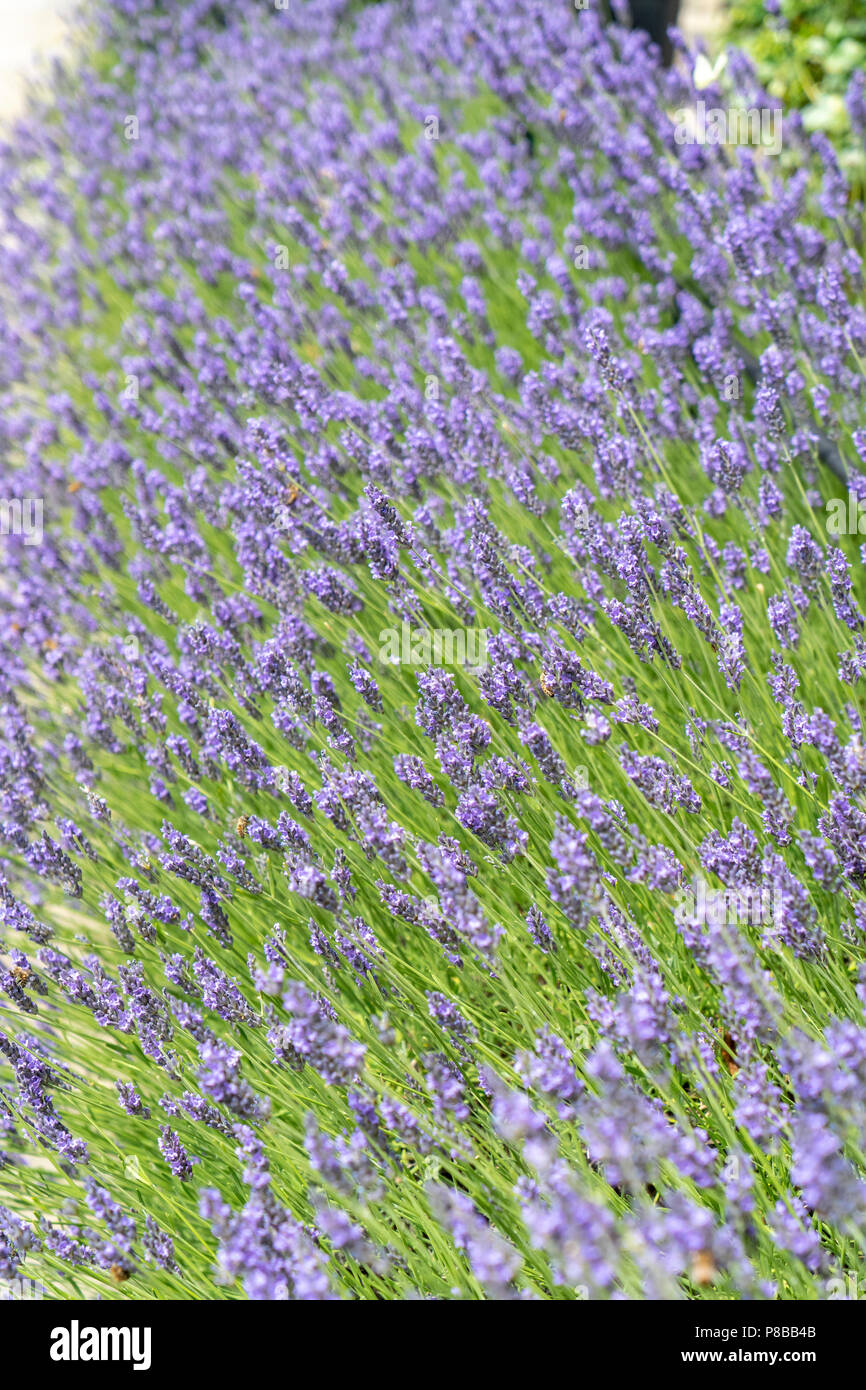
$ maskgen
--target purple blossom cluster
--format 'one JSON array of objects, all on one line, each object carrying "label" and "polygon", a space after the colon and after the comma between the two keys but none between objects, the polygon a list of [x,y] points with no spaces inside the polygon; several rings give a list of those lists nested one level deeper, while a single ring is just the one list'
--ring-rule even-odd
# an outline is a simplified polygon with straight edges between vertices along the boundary
[{"label": "purple blossom cluster", "polygon": [[[0,148],[0,270],[16,301],[0,335],[0,429],[7,491],[44,500],[43,543],[1,534],[0,807],[0,1280],[36,1268],[64,1296],[63,1269],[84,1271],[96,1292],[136,1278],[163,1297],[206,1297],[227,1286],[254,1298],[804,1298],[833,1270],[857,1268],[866,1232],[866,763],[859,682],[866,667],[860,535],[829,537],[824,506],[844,492],[866,501],[862,211],[827,141],[786,113],[784,155],[677,142],[670,112],[698,99],[681,39],[666,69],[644,35],[551,0],[412,0],[408,4],[98,1],[94,33],[112,59],[64,80]],[[477,666],[384,659],[382,634],[408,630],[487,633]],[[676,909],[685,884],[699,872],[731,892],[773,901],[772,920],[724,922]],[[79,1197],[32,1216],[46,1150]],[[768,104],[742,54],[731,54],[728,95]]]}]

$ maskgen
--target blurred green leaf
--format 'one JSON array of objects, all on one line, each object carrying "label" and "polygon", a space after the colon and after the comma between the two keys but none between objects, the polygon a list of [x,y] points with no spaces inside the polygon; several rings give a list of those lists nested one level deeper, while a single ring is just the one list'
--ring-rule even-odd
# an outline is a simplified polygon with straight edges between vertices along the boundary
[{"label": "blurred green leaf", "polygon": [[808,132],[821,131],[836,136],[844,134],[849,128],[849,119],[845,102],[841,97],[828,93],[818,101],[805,108],[803,112],[803,126]]}]

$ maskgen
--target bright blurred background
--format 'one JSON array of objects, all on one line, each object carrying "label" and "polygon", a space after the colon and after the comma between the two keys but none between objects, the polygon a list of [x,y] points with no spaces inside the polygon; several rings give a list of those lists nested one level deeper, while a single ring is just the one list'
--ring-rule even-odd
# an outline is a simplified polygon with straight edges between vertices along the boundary
[{"label": "bright blurred background", "polygon": [[63,50],[64,38],[64,19],[75,7],[74,0],[0,0],[0,120],[13,116],[22,104],[28,81],[37,76],[41,65]]}]

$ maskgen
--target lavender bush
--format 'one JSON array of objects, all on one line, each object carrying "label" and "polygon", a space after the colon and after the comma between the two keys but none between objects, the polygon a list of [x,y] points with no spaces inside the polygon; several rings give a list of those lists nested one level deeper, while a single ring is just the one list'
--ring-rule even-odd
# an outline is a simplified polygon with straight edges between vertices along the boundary
[{"label": "lavender bush", "polygon": [[559,0],[414,0],[410,3],[108,0],[87,12],[84,52],[2,148],[3,486],[0,971],[0,1279],[35,1278],[54,1298],[823,1299],[859,1280],[866,1215],[866,762],[861,678],[866,667],[860,567],[866,525],[862,216],[826,139],[784,116],[785,167],[766,148],[680,139],[689,111],[770,105],[736,51],[712,86],[694,89],[688,54],[661,70],[645,36]]}]

